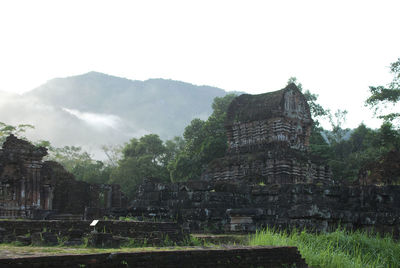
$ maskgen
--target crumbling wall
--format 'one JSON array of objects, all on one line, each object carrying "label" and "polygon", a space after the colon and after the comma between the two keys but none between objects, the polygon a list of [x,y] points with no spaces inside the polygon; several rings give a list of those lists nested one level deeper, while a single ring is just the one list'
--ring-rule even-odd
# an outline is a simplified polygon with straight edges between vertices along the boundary
[{"label": "crumbling wall", "polygon": [[[167,237],[171,242],[181,242],[185,239],[186,235],[178,224],[171,222],[149,222],[127,221],[110,221],[100,220],[96,226],[96,231],[100,233],[107,233],[116,236],[132,238],[139,244],[147,243],[149,245],[161,245]],[[40,220],[0,220],[0,243],[6,240],[10,241],[18,236],[31,235],[29,234],[44,232],[50,232],[56,235],[61,239],[81,239],[81,243],[84,236],[90,233],[94,230],[90,225],[91,221],[73,220],[74,221]]]},{"label": "crumbling wall", "polygon": [[43,162],[42,159],[48,153],[45,147],[37,147],[26,141],[19,139],[12,135],[9,135],[0,150],[0,218],[45,218],[50,215],[56,213],[63,213],[78,214],[83,215],[86,207],[109,209],[116,208],[124,206],[124,198],[119,186],[115,185],[99,184],[89,184],[85,182],[75,180],[74,176],[64,169],[62,165],[52,161],[47,161]]},{"label": "crumbling wall", "polygon": [[51,203],[52,191],[49,181],[42,179],[41,172],[42,165],[41,158],[47,154],[47,150],[42,147],[36,147],[26,141],[18,139],[14,136],[10,135],[3,144],[3,148],[0,152],[0,217],[33,217],[33,210],[42,209],[48,209],[49,203]]},{"label": "crumbling wall", "polygon": [[178,250],[165,250],[145,252],[114,253],[89,254],[52,256],[30,257],[0,259],[0,265],[8,267],[141,267],[145,268],[160,267],[188,267],[192,268],[203,267],[247,267],[291,267],[304,268],[308,267],[305,261],[300,254],[296,247],[244,247],[228,248],[226,247],[222,249],[198,249],[198,248]]},{"label": "crumbling wall", "polygon": [[228,153],[237,153],[241,147],[247,147],[252,146],[255,150],[257,146],[267,143],[280,142],[286,143],[291,148],[301,150],[306,150],[308,146],[312,123],[309,107],[305,98],[299,90],[294,84],[290,84],[285,88],[278,91],[255,95],[244,94],[234,99],[228,108],[226,124],[226,128],[228,140]]},{"label": "crumbling wall", "polygon": [[130,205],[128,213],[135,216],[158,217],[162,219],[173,219],[183,222],[192,230],[237,231],[253,231],[258,227],[273,226],[281,228],[306,228],[310,230],[325,231],[333,230],[340,226],[354,229],[373,230],[385,233],[392,233],[398,237],[400,233],[400,186],[368,186],[362,187],[330,186],[307,184],[297,184],[251,185],[246,182],[232,181],[192,181],[185,183],[163,184],[148,181],[141,186],[136,199]]},{"label": "crumbling wall", "polygon": [[[392,233],[398,238],[400,231],[400,186],[335,186],[331,178],[331,172],[321,159],[316,158],[308,152],[309,140],[312,123],[309,107],[304,97],[293,83],[282,90],[253,96],[245,94],[234,99],[228,109],[226,125],[228,140],[228,150],[224,158],[212,160],[202,177],[203,181],[189,181],[185,183],[162,184],[148,181],[141,186],[135,200],[130,204],[129,213],[137,216],[158,217],[178,220],[192,230],[237,231],[253,231],[258,227],[272,226],[280,228],[305,228],[318,231],[329,231],[341,226],[347,228],[373,230],[385,233]],[[394,167],[399,164],[394,161],[386,161],[375,168],[380,171],[383,166]],[[397,175],[389,168],[384,172],[378,173],[388,178]]]}]

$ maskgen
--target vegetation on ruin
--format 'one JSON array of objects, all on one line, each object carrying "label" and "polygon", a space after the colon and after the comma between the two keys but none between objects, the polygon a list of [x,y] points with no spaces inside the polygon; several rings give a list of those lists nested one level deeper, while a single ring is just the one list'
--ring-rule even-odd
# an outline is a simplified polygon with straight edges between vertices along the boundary
[{"label": "vegetation on ruin", "polygon": [[267,228],[250,235],[192,235],[186,239],[182,244],[177,245],[173,243],[166,238],[162,245],[157,247],[152,246],[145,243],[137,243],[132,239],[119,248],[98,248],[88,247],[87,243],[80,246],[63,246],[61,239],[59,245],[50,247],[36,246],[23,246],[16,243],[6,244],[0,244],[0,250],[11,256],[23,256],[28,254],[39,255],[72,254],[86,254],[99,253],[122,252],[162,251],[177,250],[185,250],[206,248],[207,249],[218,249],[232,246],[297,246],[302,256],[310,267],[344,268],[349,267],[397,267],[400,262],[400,243],[388,235],[383,237],[377,234],[371,234],[364,232],[357,231],[353,232],[338,228],[336,231],[329,233],[314,233],[303,231],[294,230],[290,232],[284,231],[279,231]]},{"label": "vegetation on ruin", "polygon": [[[303,91],[308,102],[313,119],[315,123],[313,127],[310,139],[310,148],[312,153],[317,157],[325,160],[332,170],[334,180],[338,183],[343,183],[347,184],[355,182],[367,174],[370,175],[378,170],[389,169],[393,171],[382,174],[373,174],[373,181],[359,183],[388,184],[396,184],[400,183],[400,166],[395,163],[397,160],[392,157],[400,157],[400,125],[398,121],[399,114],[391,112],[386,109],[388,105],[394,105],[398,103],[400,99],[400,57],[397,61],[391,64],[391,72],[394,76],[392,82],[387,86],[370,87],[371,96],[365,101],[366,105],[374,109],[379,118],[384,119],[383,123],[379,129],[373,129],[369,128],[363,123],[354,129],[344,129],[343,126],[346,120],[347,110],[339,110],[334,113],[325,109],[317,103],[318,95],[312,94],[309,90]],[[323,128],[319,123],[320,120],[329,120],[332,129],[329,131]],[[289,79],[288,83],[294,83],[302,90],[302,86],[295,77]]]},{"label": "vegetation on ruin", "polygon": [[171,181],[185,181],[189,179],[198,179],[205,167],[211,160],[224,156],[227,146],[227,139],[224,125],[228,107],[231,102],[237,95],[229,94],[223,97],[216,97],[212,105],[213,111],[212,115],[205,121],[198,119],[194,119],[185,129],[183,134],[184,140],[183,150],[177,153],[176,158],[171,161],[168,166]]},{"label": "vegetation on ruin", "polygon": [[26,131],[27,129],[31,129],[35,127],[34,126],[27,124],[20,124],[16,126],[6,124],[2,122],[0,122],[0,144],[2,144],[5,140],[8,135],[13,134],[20,137],[20,138],[24,138],[23,135]]},{"label": "vegetation on ruin", "polygon": [[338,229],[334,232],[316,234],[303,231],[294,230],[290,232],[273,230],[269,228],[255,232],[257,233],[250,236],[250,240],[249,245],[253,246],[260,245],[283,246],[296,246],[307,263],[311,267],[343,268],[346,267],[352,268],[357,267],[363,268],[368,267],[398,267],[400,260],[400,243],[394,240],[389,236],[382,237],[378,235],[371,235],[364,232],[356,231],[354,232]]},{"label": "vegetation on ruin", "polygon": [[[151,179],[163,182],[169,182],[186,181],[190,179],[198,179],[206,167],[212,160],[224,156],[227,147],[225,130],[224,125],[229,104],[235,98],[235,94],[229,94],[223,97],[216,97],[212,105],[213,112],[207,120],[195,119],[186,127],[182,137],[177,137],[163,142],[157,134],[150,134],[137,138],[133,138],[123,146],[104,146],[103,150],[108,159],[103,161],[94,160],[90,154],[75,146],[54,147],[47,141],[40,141],[35,144],[47,147],[49,152],[48,160],[53,160],[62,164],[67,170],[75,175],[76,179],[92,183],[118,183],[129,198],[133,197],[138,186],[145,179]],[[400,170],[390,158],[400,157],[400,133],[399,114],[386,108],[398,104],[400,99],[400,58],[390,65],[390,70],[393,75],[393,81],[387,86],[370,86],[370,97],[366,100],[365,104],[375,110],[378,117],[385,120],[379,129],[372,129],[363,124],[352,130],[343,128],[346,119],[347,111],[343,110],[332,112],[323,108],[318,102],[318,96],[309,90],[304,89],[294,76],[289,79],[287,84],[294,83],[303,93],[309,105],[314,122],[310,140],[310,149],[315,158],[323,160],[331,167],[334,180],[338,183],[360,183],[359,178],[383,169]],[[12,134],[22,137],[25,131],[34,126],[28,125],[11,126],[0,122],[0,143],[2,143],[7,135]],[[373,176],[375,180],[363,183],[386,184],[400,184],[400,175],[397,171]],[[328,120],[331,125],[331,130],[324,129],[319,122],[323,120]]]}]

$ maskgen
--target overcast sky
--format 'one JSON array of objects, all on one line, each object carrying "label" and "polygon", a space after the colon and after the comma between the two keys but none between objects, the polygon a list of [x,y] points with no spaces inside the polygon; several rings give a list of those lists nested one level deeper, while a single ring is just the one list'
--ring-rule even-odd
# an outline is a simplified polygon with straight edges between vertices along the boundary
[{"label": "overcast sky", "polygon": [[339,108],[349,110],[348,126],[355,127],[362,121],[372,126],[378,126],[372,120],[372,114],[362,105],[368,94],[368,86],[386,84],[392,81],[388,66],[400,56],[400,1],[297,1],[220,1],[148,1],[81,1],[20,1],[0,1],[0,90],[21,93],[32,89],[55,77],[63,77],[96,71],[132,79],[145,80],[151,78],[162,78],[179,80],[195,84],[216,86],[228,90],[244,91],[255,94],[282,89],[290,76],[296,76],[305,88],[320,95],[320,104],[333,110]]}]

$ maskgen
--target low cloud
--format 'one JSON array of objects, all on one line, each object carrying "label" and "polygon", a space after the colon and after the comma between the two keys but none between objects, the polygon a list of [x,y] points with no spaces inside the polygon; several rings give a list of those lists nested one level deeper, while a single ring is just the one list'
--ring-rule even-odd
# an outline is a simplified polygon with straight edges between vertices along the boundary
[{"label": "low cloud", "polygon": [[109,114],[92,113],[86,112],[82,112],[74,109],[62,108],[62,109],[70,114],[75,116],[79,119],[84,121],[85,122],[98,128],[105,128],[107,127],[115,129],[120,129],[122,126],[122,122],[121,118],[115,115]]},{"label": "low cloud", "polygon": [[76,110],[63,108],[45,104],[38,98],[0,92],[0,121],[10,125],[31,124],[36,128],[29,130],[25,133],[27,138],[33,141],[44,140],[50,141],[53,146],[60,147],[68,145],[81,146],[83,149],[93,153],[95,158],[100,159],[104,159],[100,149],[102,145],[111,145],[122,144],[129,141],[132,137],[139,137],[150,132],[137,127],[115,115],[83,112]]}]

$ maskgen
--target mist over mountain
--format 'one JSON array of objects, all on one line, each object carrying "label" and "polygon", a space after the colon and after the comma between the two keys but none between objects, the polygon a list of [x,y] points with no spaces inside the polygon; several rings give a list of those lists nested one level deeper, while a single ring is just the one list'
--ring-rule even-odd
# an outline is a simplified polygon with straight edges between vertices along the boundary
[{"label": "mist over mountain", "polygon": [[184,128],[195,118],[206,119],[212,112],[211,104],[214,98],[226,95],[226,91],[218,88],[207,86],[198,86],[183,82],[163,79],[150,79],[145,81],[131,80],[95,72],[90,72],[85,74],[71,77],[53,79],[39,87],[21,95],[0,93],[0,121],[14,125],[23,123],[35,125],[35,130],[27,132],[27,136],[33,140],[46,139],[56,146],[73,145],[80,146],[95,152],[101,145],[120,144],[127,141],[133,137],[138,137],[150,133],[156,133],[163,139],[168,139],[178,135],[182,135]]}]

